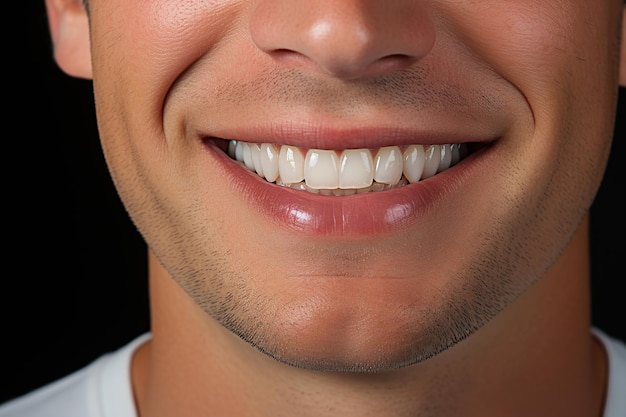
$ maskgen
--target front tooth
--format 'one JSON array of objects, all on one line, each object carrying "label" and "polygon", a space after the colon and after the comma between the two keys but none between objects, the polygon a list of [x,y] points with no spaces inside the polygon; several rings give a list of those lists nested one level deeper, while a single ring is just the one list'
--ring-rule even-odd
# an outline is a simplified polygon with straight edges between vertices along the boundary
[{"label": "front tooth", "polygon": [[339,187],[343,189],[355,189],[367,187],[371,185],[373,181],[373,162],[371,152],[367,149],[352,149],[343,151],[339,164]]},{"label": "front tooth", "polygon": [[304,177],[307,186],[318,189],[334,189],[339,187],[339,159],[335,151],[329,150],[324,150],[310,149],[307,153],[304,163]]},{"label": "front tooth", "polygon": [[410,183],[416,182],[421,179],[424,167],[425,159],[425,153],[423,145],[409,145],[405,151],[403,157],[404,162],[403,167],[403,171],[404,175]]},{"label": "front tooth", "polygon": [[382,147],[378,152],[376,156],[374,165],[375,169],[374,180],[379,183],[390,184],[397,184],[401,177],[403,172],[402,152],[398,146],[391,146],[389,147]]},{"label": "front tooth", "polygon": [[441,158],[441,154],[440,145],[429,145],[425,150],[425,154],[424,169],[422,175],[422,179],[425,179],[431,177],[436,174]]},{"label": "front tooth", "polygon": [[264,175],[267,181],[274,182],[277,178],[279,174],[279,167],[278,165],[279,153],[276,148],[273,144],[263,143],[260,148],[260,160]]},{"label": "front tooth", "polygon": [[304,180],[304,159],[301,152],[298,148],[286,145],[283,145],[280,150],[278,161],[279,173],[281,179],[283,183],[298,183]]}]

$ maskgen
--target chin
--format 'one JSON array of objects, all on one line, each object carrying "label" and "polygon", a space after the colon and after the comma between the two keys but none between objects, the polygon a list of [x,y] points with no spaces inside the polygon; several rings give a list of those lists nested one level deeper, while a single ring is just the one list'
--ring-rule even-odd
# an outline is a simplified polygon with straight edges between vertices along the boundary
[{"label": "chin", "polygon": [[[313,371],[347,373],[383,373],[398,370],[424,361],[437,355],[458,342],[452,339],[440,339],[436,337],[428,340],[422,340],[418,339],[410,341],[402,340],[393,341],[388,340],[385,344],[373,343],[364,343],[357,346],[343,346],[337,347],[335,343],[324,343],[302,344],[297,341],[278,341],[262,344],[252,343],[260,352],[283,364],[294,367]],[[378,339],[380,335],[376,335],[375,339]]]},{"label": "chin", "polygon": [[[470,335],[483,324],[469,321],[468,316],[457,309],[450,309],[449,314],[444,313],[444,308],[434,317],[419,309],[415,309],[409,314],[401,309],[388,308],[384,311],[374,314],[370,311],[347,314],[340,307],[333,311],[326,311],[308,319],[295,323],[291,320],[287,323],[273,322],[271,328],[256,328],[255,332],[239,332],[239,336],[262,353],[283,364],[298,368],[316,371],[348,373],[382,373],[396,370],[420,363],[433,357],[453,346]],[[293,317],[289,312],[281,314],[285,317]]]}]

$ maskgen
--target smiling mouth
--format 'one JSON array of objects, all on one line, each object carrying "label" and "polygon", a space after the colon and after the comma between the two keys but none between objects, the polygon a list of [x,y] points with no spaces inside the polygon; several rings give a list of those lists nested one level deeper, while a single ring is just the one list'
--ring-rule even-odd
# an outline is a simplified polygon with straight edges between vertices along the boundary
[{"label": "smiling mouth", "polygon": [[375,149],[349,149],[343,150],[303,149],[295,146],[266,143],[253,143],[234,140],[229,140],[226,153],[244,167],[270,183],[316,194],[340,196],[389,190],[427,179],[454,166],[469,154],[469,145],[462,143],[435,145],[388,146]]}]

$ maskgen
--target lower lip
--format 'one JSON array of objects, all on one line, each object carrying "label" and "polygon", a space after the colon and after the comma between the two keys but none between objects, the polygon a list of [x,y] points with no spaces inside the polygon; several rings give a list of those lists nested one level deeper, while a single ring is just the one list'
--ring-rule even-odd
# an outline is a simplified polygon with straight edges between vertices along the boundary
[{"label": "lower lip", "polygon": [[490,147],[481,149],[450,169],[426,180],[388,191],[364,193],[338,197],[315,194],[269,183],[255,174],[243,168],[212,143],[206,142],[207,148],[217,161],[226,178],[234,184],[234,188],[247,202],[249,206],[263,217],[279,226],[303,235],[322,236],[354,237],[397,232],[419,221],[449,195],[461,190],[463,180],[467,181],[467,172],[477,161],[479,154],[484,154]]}]

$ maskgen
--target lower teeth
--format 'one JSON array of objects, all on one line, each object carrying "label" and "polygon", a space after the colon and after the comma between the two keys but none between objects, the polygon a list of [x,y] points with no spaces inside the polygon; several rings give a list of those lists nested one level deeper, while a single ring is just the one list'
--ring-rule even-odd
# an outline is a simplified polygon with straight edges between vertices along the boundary
[{"label": "lower teeth", "polygon": [[370,186],[356,189],[343,189],[339,188],[333,189],[318,189],[307,186],[304,180],[298,183],[284,183],[278,178],[274,183],[274,184],[285,187],[317,194],[333,196],[343,196],[373,192],[386,191],[402,187],[409,184],[409,181],[403,175],[399,182],[395,184],[389,184],[374,182]]}]

